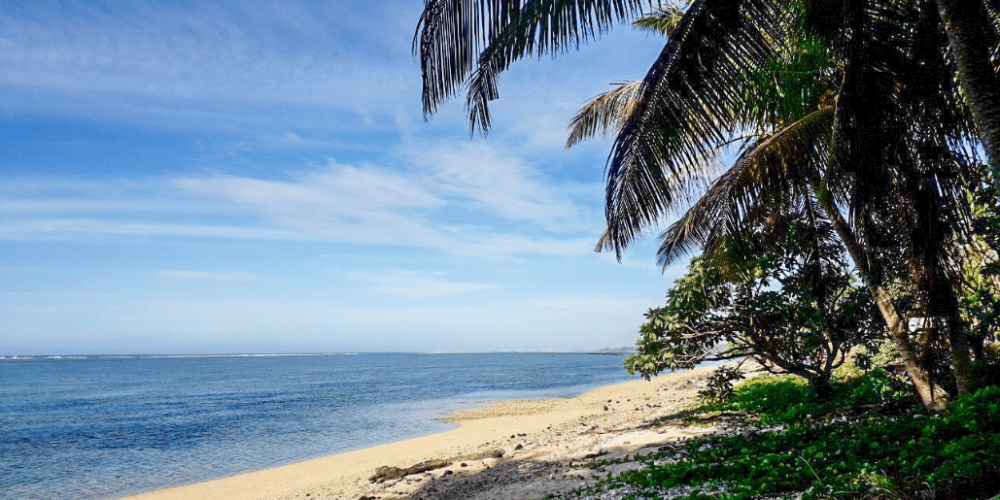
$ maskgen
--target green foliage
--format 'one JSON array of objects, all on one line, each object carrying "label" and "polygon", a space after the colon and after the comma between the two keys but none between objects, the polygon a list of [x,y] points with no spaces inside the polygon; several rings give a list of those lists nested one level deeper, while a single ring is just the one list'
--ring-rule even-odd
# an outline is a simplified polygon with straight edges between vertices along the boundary
[{"label": "green foliage", "polygon": [[[833,370],[844,361],[846,353],[855,345],[866,344],[883,330],[866,289],[855,286],[829,224],[813,215],[809,221],[804,213],[780,213],[748,235],[749,241],[730,241],[725,255],[692,259],[685,274],[668,290],[666,304],[648,311],[641,327],[636,354],[625,360],[626,368],[647,378],[664,370],[687,369],[706,361],[753,357],[768,369],[798,374],[821,386],[827,383]],[[725,382],[716,388],[725,391]]]},{"label": "green foliage", "polygon": [[636,28],[669,37],[676,29],[684,14],[682,9],[674,5],[659,6],[654,13],[648,14],[636,20],[633,24]]},{"label": "green foliage", "polygon": [[[890,491],[897,497],[917,496],[916,488],[929,488],[950,498],[990,498],[1000,492],[1000,431],[1000,387],[986,387],[975,394],[956,400],[942,417],[906,412],[883,416],[869,415],[853,422],[829,418],[810,425],[790,425],[779,430],[694,440],[687,445],[687,455],[677,461],[653,465],[664,454],[646,457],[649,467],[620,475],[614,482],[635,486],[654,498],[657,491],[684,485],[702,490],[679,498],[689,500],[708,498],[728,499],[777,498],[872,498],[873,491]],[[810,406],[811,387],[798,377],[770,377],[751,380],[738,387],[729,403],[764,418],[786,418],[785,422],[795,422],[794,414]],[[856,380],[868,382],[840,387],[839,399],[823,408],[814,405],[809,409],[817,415],[840,409],[848,402],[867,403],[880,377],[869,373]],[[723,488],[707,497],[704,492]]]},{"label": "green foliage", "polygon": [[708,403],[721,403],[729,399],[734,394],[734,389],[733,382],[745,378],[743,373],[739,367],[734,367],[723,365],[714,371],[708,378],[707,384],[706,388],[698,392],[699,399]]},{"label": "green foliage", "polygon": [[866,356],[869,365],[875,367],[886,368],[895,365],[899,363],[900,353],[897,344],[890,340],[886,339],[876,345],[876,349],[874,354],[870,356]]},{"label": "green foliage", "polygon": [[806,379],[798,376],[788,375],[776,377],[759,377],[748,381],[736,388],[729,402],[731,408],[759,415],[761,423],[765,425],[798,421],[808,415],[822,413],[822,408],[815,403],[815,392]]},{"label": "green foliage", "polygon": [[854,379],[863,376],[864,372],[854,361],[849,361],[834,370],[832,374],[837,380],[844,381]]},{"label": "green foliage", "polygon": [[910,388],[897,376],[881,368],[876,368],[859,377],[851,379],[840,385],[832,403],[834,407],[840,406],[857,407],[868,405],[893,406],[903,406],[912,400],[912,394]]},{"label": "green foliage", "polygon": [[720,320],[719,311],[726,306],[720,288],[724,287],[721,272],[707,265],[701,258],[693,258],[689,265],[687,273],[676,281],[668,291],[666,306],[650,309],[645,316],[647,320],[640,326],[637,354],[627,357],[624,364],[630,373],[640,373],[647,379],[663,370],[688,369],[695,366],[706,358],[721,339],[719,335],[707,335],[678,338],[678,336],[711,328],[714,322]]},{"label": "green foliage", "polygon": [[825,401],[818,397],[816,388],[802,377],[791,375],[753,378],[736,387],[727,401],[706,405],[705,410],[720,411],[745,412],[756,416],[758,425],[797,424],[807,418],[818,419],[840,409],[902,408],[911,402],[911,395],[908,387],[881,369],[875,369],[844,382],[833,382],[827,389],[830,393]]},{"label": "green foliage", "polygon": [[963,243],[965,254],[961,276],[961,318],[972,345],[979,371],[988,382],[1000,383],[1000,360],[989,348],[990,343],[1000,340],[1000,258],[998,252],[1000,248],[1000,208],[997,203],[1000,186],[996,175],[985,169],[983,175],[989,182],[978,184],[969,194],[967,199],[974,221],[974,234],[967,236]]},{"label": "green foliage", "polygon": [[748,94],[755,98],[746,102],[746,112],[751,115],[763,117],[767,122],[781,126],[797,121],[818,108],[824,95],[830,88],[828,80],[819,75],[831,74],[830,69],[833,65],[826,42],[801,28],[788,31],[789,42],[785,50],[774,54],[768,62],[751,80],[752,86]]}]

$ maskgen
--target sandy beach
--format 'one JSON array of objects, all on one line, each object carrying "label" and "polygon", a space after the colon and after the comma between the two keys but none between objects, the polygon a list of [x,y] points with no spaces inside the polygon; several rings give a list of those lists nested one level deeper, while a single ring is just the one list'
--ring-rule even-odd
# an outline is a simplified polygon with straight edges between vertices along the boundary
[{"label": "sandy beach", "polygon": [[591,461],[650,452],[675,440],[703,435],[716,430],[710,426],[688,426],[675,419],[664,419],[688,407],[712,366],[695,370],[598,388],[571,399],[516,401],[504,401],[458,412],[448,417],[460,426],[446,432],[325,457],[284,466],[191,485],[155,491],[127,498],[131,500],[286,500],[294,499],[393,500],[406,498],[526,500],[578,488],[633,464],[593,468]]}]

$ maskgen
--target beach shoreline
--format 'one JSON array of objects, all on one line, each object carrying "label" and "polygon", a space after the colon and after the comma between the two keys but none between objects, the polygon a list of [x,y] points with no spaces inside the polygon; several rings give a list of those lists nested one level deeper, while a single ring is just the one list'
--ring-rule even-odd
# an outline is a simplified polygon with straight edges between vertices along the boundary
[{"label": "beach shoreline", "polygon": [[[662,418],[684,410],[704,384],[704,378],[716,367],[702,367],[694,370],[657,376],[650,381],[638,380],[599,387],[573,398],[492,402],[484,406],[451,412],[445,419],[458,424],[457,428],[416,438],[336,454],[287,465],[194,484],[158,490],[123,498],[127,500],[218,500],[365,499],[392,500],[410,498],[529,499],[593,483],[596,473],[584,463],[597,457],[606,459],[652,451],[669,442],[714,432],[714,427],[662,422]],[[384,475],[373,481],[377,470]]]}]

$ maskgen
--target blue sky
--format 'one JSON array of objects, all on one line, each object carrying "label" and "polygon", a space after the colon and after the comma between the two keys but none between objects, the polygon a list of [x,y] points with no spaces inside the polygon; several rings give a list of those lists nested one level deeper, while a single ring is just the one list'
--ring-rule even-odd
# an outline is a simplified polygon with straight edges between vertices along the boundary
[{"label": "blue sky", "polygon": [[462,99],[454,100],[426,123],[421,115],[419,66],[409,51],[422,1],[233,2],[7,1],[0,11],[0,323],[0,354],[197,353],[400,351],[573,350],[633,344],[644,311],[658,304],[681,268],[657,269],[652,236],[631,249],[622,263],[591,250],[603,228],[603,172],[610,141],[599,139],[565,151],[566,125],[579,106],[613,82],[642,77],[663,42],[623,26],[577,52],[521,62],[500,80],[501,100],[493,104],[494,128],[487,139],[469,136]]}]

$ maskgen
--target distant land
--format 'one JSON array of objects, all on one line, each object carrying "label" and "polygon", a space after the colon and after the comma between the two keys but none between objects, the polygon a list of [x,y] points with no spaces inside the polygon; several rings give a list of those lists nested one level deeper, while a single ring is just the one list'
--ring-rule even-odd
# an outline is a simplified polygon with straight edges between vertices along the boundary
[{"label": "distant land", "polygon": [[591,352],[589,354],[608,355],[631,355],[636,353],[636,347],[624,346],[626,347],[608,348],[603,348],[597,351]]}]

